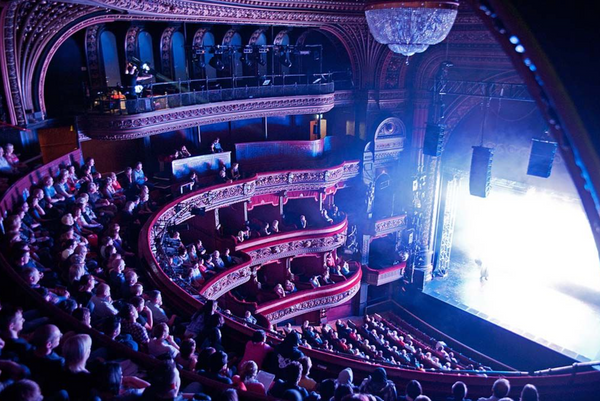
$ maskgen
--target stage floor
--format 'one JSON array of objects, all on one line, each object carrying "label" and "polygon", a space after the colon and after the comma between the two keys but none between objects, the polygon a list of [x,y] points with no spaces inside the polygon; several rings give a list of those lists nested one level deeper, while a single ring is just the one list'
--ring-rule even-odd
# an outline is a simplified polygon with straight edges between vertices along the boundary
[{"label": "stage floor", "polygon": [[450,268],[447,277],[437,278],[426,285],[425,293],[503,327],[579,361],[600,360],[600,293],[594,289],[567,279],[573,266],[564,268],[564,280],[557,276],[547,277],[547,267],[542,264],[531,264],[526,267],[507,259],[506,263],[496,263],[489,271],[489,279],[482,281],[479,267],[474,260],[459,250],[453,249]]}]

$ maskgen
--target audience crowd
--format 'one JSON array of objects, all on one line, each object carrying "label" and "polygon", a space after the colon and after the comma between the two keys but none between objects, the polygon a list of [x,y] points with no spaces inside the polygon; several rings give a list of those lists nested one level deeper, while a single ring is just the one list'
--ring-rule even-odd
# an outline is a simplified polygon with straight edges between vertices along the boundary
[{"label": "audience crowd", "polygon": [[[257,329],[241,355],[223,342],[222,333],[226,311],[219,312],[216,301],[207,301],[190,317],[178,316],[163,305],[162,293],[145,282],[135,252],[139,228],[162,201],[143,171],[142,162],[126,170],[120,181],[114,173],[102,174],[96,170],[94,159],[87,159],[83,166],[66,166],[54,176],[44,177],[2,222],[0,251],[30,289],[80,323],[78,332],[38,310],[18,307],[24,300],[0,300],[0,400],[153,400],[210,399],[206,392],[225,400],[236,400],[240,392],[267,395],[288,400],[428,400],[418,382],[410,382],[402,396],[382,365],[361,381],[354,384],[354,372],[349,368],[342,370],[336,379],[311,377],[312,361],[301,349],[301,345],[343,352],[391,366],[409,366],[420,369],[459,369],[467,367],[463,359],[439,344],[432,345],[408,333],[404,327],[378,316],[365,316],[363,326],[337,321],[334,328],[326,325],[316,329],[306,323],[299,332],[287,325],[284,339],[278,344],[268,344],[265,332]],[[241,261],[227,249],[207,250],[199,240],[184,244],[178,231],[174,230],[162,238],[161,246],[166,258],[164,269],[192,288],[197,288],[213,275]],[[224,392],[216,392],[202,386],[199,380],[180,380],[182,370],[232,387]],[[331,254],[326,259],[323,274],[344,276],[344,261]],[[506,400],[510,389],[509,380],[501,379],[494,384],[490,400]],[[454,400],[467,400],[467,387],[458,381],[447,393]],[[532,385],[522,391],[521,400],[537,400],[537,392]],[[258,235],[270,235],[282,228],[279,223],[259,228]],[[147,365],[132,357],[137,351],[154,359],[155,363]],[[292,279],[276,290],[282,295],[294,291]],[[322,213],[324,224],[332,224],[339,216]],[[296,230],[308,227],[307,219],[299,218]],[[251,313],[243,317],[251,327],[257,320]]]}]

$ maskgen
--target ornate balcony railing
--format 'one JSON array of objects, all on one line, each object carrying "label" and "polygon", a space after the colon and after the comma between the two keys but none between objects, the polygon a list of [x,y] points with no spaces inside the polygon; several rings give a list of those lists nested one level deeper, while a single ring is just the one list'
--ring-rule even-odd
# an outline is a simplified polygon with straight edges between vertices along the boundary
[{"label": "ornate balcony railing", "polygon": [[[333,167],[310,170],[297,170],[261,173],[247,179],[203,189],[173,200],[152,217],[146,225],[140,239],[140,253],[161,275],[166,276],[160,267],[166,260],[159,248],[160,240],[169,227],[183,223],[192,217],[192,209],[201,208],[209,211],[224,206],[242,201],[248,201],[254,196],[277,193],[286,190],[299,191],[303,190],[316,191],[334,187],[344,181],[357,176],[359,172],[359,161],[349,161]],[[249,256],[249,260],[210,279],[201,290],[199,294],[208,299],[215,299],[235,287],[249,280],[252,273],[251,267],[267,261],[310,252],[322,252],[335,249],[343,244],[347,227],[347,220],[331,226],[283,233],[246,242],[235,248]]]},{"label": "ornate balcony railing", "polygon": [[265,316],[270,323],[274,324],[305,313],[322,309],[328,309],[342,304],[356,295],[360,289],[362,272],[360,268],[355,273],[346,280],[333,284],[308,290],[300,291],[284,298],[268,302],[261,305],[256,312]]},{"label": "ornate balcony railing", "polygon": [[344,245],[346,239],[347,225],[347,220],[345,219],[337,224],[325,227],[290,231],[246,241],[236,246],[236,251],[242,251],[248,254],[251,259],[251,265],[263,264],[277,259],[309,253],[318,253],[331,251],[339,247]]}]

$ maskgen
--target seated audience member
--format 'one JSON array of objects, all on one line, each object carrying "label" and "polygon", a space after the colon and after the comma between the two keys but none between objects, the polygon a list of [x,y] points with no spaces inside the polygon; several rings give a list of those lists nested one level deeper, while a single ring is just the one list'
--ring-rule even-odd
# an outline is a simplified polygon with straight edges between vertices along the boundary
[{"label": "seated audience member", "polygon": [[180,158],[187,158],[192,156],[191,154],[185,145],[183,145],[179,150],[179,154]]},{"label": "seated audience member", "polygon": [[479,401],[497,401],[502,398],[507,397],[510,391],[510,382],[506,379],[499,379],[494,382],[492,389],[492,394],[489,398],[482,397],[477,400]]},{"label": "seated audience member", "polygon": [[222,270],[225,268],[225,264],[223,260],[220,256],[220,252],[216,249],[211,255],[211,257],[207,263],[207,265],[211,266],[216,270]]},{"label": "seated audience member", "polygon": [[150,387],[146,388],[140,400],[143,401],[165,400],[178,401],[182,400],[179,392],[181,384],[180,374],[174,362],[172,361],[164,361],[150,373],[149,377]]},{"label": "seated audience member", "polygon": [[113,306],[113,302],[111,296],[111,290],[110,286],[105,283],[101,283],[96,286],[96,294],[92,296],[90,301],[94,305],[92,315],[93,321],[99,321],[105,318],[116,315],[119,311]]},{"label": "seated audience member", "polygon": [[315,391],[317,387],[317,382],[310,377],[310,371],[312,367],[312,362],[311,357],[305,356],[301,358],[300,357],[299,361],[302,366],[302,377],[298,385],[305,389],[309,392]]},{"label": "seated audience member", "polygon": [[244,231],[242,231],[240,230],[236,236],[235,239],[236,243],[240,243],[244,242],[245,238]]},{"label": "seated audience member", "polygon": [[191,339],[184,339],[181,343],[179,353],[175,358],[175,362],[185,370],[192,371],[196,371],[196,366],[198,362],[198,356],[196,353],[196,344],[195,340],[190,338]]},{"label": "seated audience member", "polygon": [[244,354],[239,364],[240,370],[243,363],[247,361],[254,361],[257,365],[260,370],[264,360],[267,355],[274,349],[266,343],[266,333],[262,330],[256,330],[253,334],[251,340],[246,343],[245,350]]},{"label": "seated audience member", "polygon": [[288,295],[297,292],[297,289],[294,283],[289,280],[286,280],[284,283],[284,287],[285,293]]},{"label": "seated audience member", "polygon": [[448,397],[447,401],[470,401],[470,399],[466,398],[467,396],[468,390],[467,392],[467,387],[464,382],[458,381],[453,384],[452,389],[452,397]]},{"label": "seated audience member", "polygon": [[136,309],[133,305],[129,304],[125,304],[120,312],[123,320],[121,321],[122,331],[125,334],[130,334],[135,342],[140,346],[148,344],[149,340],[148,332],[144,326],[137,322],[138,317],[138,313]]},{"label": "seated audience member", "polygon": [[147,185],[148,178],[145,175],[143,170],[143,166],[142,162],[137,162],[132,172],[132,179],[133,183],[141,186],[142,185]]},{"label": "seated audience member", "polygon": [[303,352],[298,348],[301,343],[301,339],[299,333],[294,330],[288,333],[282,342],[274,349],[274,355],[276,359],[277,367],[274,369],[280,374],[281,369],[285,368],[291,361],[297,361],[304,356]]},{"label": "seated audience member", "polygon": [[228,374],[227,369],[228,358],[226,353],[222,351],[216,351],[209,357],[208,362],[207,370],[202,374],[211,379],[227,384],[232,384],[232,381]]},{"label": "seated audience member", "polygon": [[527,384],[523,389],[521,393],[519,401],[539,401],[539,397],[537,389],[535,386],[531,384]]},{"label": "seated audience member", "polygon": [[31,376],[35,381],[41,385],[44,394],[53,395],[57,393],[61,388],[61,372],[65,364],[65,360],[53,351],[59,346],[62,335],[61,331],[55,325],[47,324],[36,329],[31,342],[34,348],[24,360],[24,361],[31,370]]},{"label": "seated audience member", "polygon": [[240,369],[240,374],[233,377],[233,382],[235,386],[245,391],[258,394],[265,395],[265,389],[263,384],[256,379],[259,370],[257,365],[254,361],[250,360],[242,363]]},{"label": "seated audience member", "polygon": [[219,153],[223,152],[222,146],[221,146],[220,142],[220,138],[217,137],[211,144],[211,153]]},{"label": "seated audience member", "polygon": [[264,222],[266,223],[263,223],[259,231],[259,234],[262,236],[267,236],[271,235],[270,226],[268,222]]},{"label": "seated audience member", "polygon": [[345,400],[354,394],[354,388],[351,386],[344,384],[340,385],[338,385],[335,391],[333,401],[340,401]]},{"label": "seated audience member", "polygon": [[281,284],[277,284],[273,289],[273,291],[277,296],[279,298],[284,298],[286,295],[286,293],[282,285]]},{"label": "seated audience member", "polygon": [[19,173],[18,169],[11,165],[9,161],[5,158],[4,154],[4,148],[0,147],[0,174],[2,174],[7,176],[11,176],[16,175]]},{"label": "seated audience member", "polygon": [[219,171],[216,179],[216,183],[218,184],[222,184],[230,182],[229,178],[227,176],[226,168],[223,166]]},{"label": "seated audience member", "polygon": [[321,286],[318,276],[312,276],[308,281],[312,288],[317,288]]},{"label": "seated audience member", "polygon": [[292,361],[283,370],[283,378],[275,381],[268,394],[281,399],[288,390],[294,390],[299,392],[303,400],[308,398],[309,394],[305,388],[299,386],[299,383],[302,377],[302,365],[296,361]]},{"label": "seated audience member", "polygon": [[355,386],[353,382],[353,372],[351,368],[344,368],[338,375],[338,377],[336,381],[336,386],[343,385],[348,385],[354,388],[355,388]]},{"label": "seated audience member", "polygon": [[0,394],[0,401],[40,401],[44,399],[39,385],[34,381],[26,379],[23,379],[18,381],[10,383],[7,387],[2,390]]},{"label": "seated audience member", "polygon": [[365,379],[359,388],[360,392],[374,395],[381,398],[384,401],[395,401],[397,397],[396,387],[392,381],[387,379],[387,373],[385,369],[381,367],[377,367],[374,371],[372,375]]},{"label": "seated audience member", "polygon": [[65,360],[65,364],[62,375],[62,381],[70,399],[77,400],[85,400],[90,399],[94,381],[91,373],[87,370],[86,365],[91,352],[92,341],[90,336],[86,334],[76,334],[66,340],[62,350]]},{"label": "seated audience member", "polygon": [[276,219],[272,221],[271,226],[271,232],[274,233],[278,233],[280,232],[279,225],[279,220]]},{"label": "seated audience member", "polygon": [[173,325],[177,315],[168,316],[165,311],[162,307],[163,301],[161,292],[158,290],[153,290],[148,292],[148,299],[146,304],[152,314],[154,324],[166,323],[170,326]]},{"label": "seated audience member", "polygon": [[229,174],[231,179],[235,181],[241,178],[241,173],[239,169],[239,163],[233,163],[230,169],[230,170]]},{"label": "seated audience member", "polygon": [[327,211],[326,209],[322,209],[321,212],[321,216],[325,222],[329,224],[333,224],[334,222],[334,220],[329,216]]},{"label": "seated audience member", "polygon": [[249,323],[252,324],[256,324],[257,322],[256,318],[254,316],[253,317],[251,312],[247,310],[246,312],[245,310],[244,320]]},{"label": "seated audience member", "polygon": [[148,344],[148,353],[156,357],[159,357],[163,355],[168,355],[172,359],[176,357],[179,353],[179,348],[174,339],[170,334],[168,325],[164,322],[156,325],[153,329],[153,337]]},{"label": "seated audience member", "polygon": [[19,157],[14,153],[14,145],[11,143],[7,143],[4,148],[4,157],[13,168],[18,169],[24,169],[27,167],[24,163],[20,163]]},{"label": "seated audience member", "polygon": [[307,227],[307,220],[305,215],[300,215],[298,228],[302,229],[306,229]]}]

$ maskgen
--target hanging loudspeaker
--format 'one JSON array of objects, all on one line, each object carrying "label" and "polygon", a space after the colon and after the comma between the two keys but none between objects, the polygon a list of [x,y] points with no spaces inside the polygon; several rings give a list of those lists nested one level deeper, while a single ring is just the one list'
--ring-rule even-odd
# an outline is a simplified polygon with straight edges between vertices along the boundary
[{"label": "hanging loudspeaker", "polygon": [[477,196],[485,198],[489,193],[491,181],[491,171],[492,165],[493,149],[481,146],[473,146],[473,152],[471,165],[469,187],[471,195]]},{"label": "hanging loudspeaker", "polygon": [[553,163],[557,148],[557,143],[539,139],[532,139],[532,147],[527,172],[528,175],[536,176],[544,178],[548,178],[550,176],[553,165]]},{"label": "hanging loudspeaker", "polygon": [[423,149],[423,153],[426,155],[437,157],[441,155],[442,151],[444,135],[444,125],[439,125],[428,124],[426,130],[424,141]]}]

